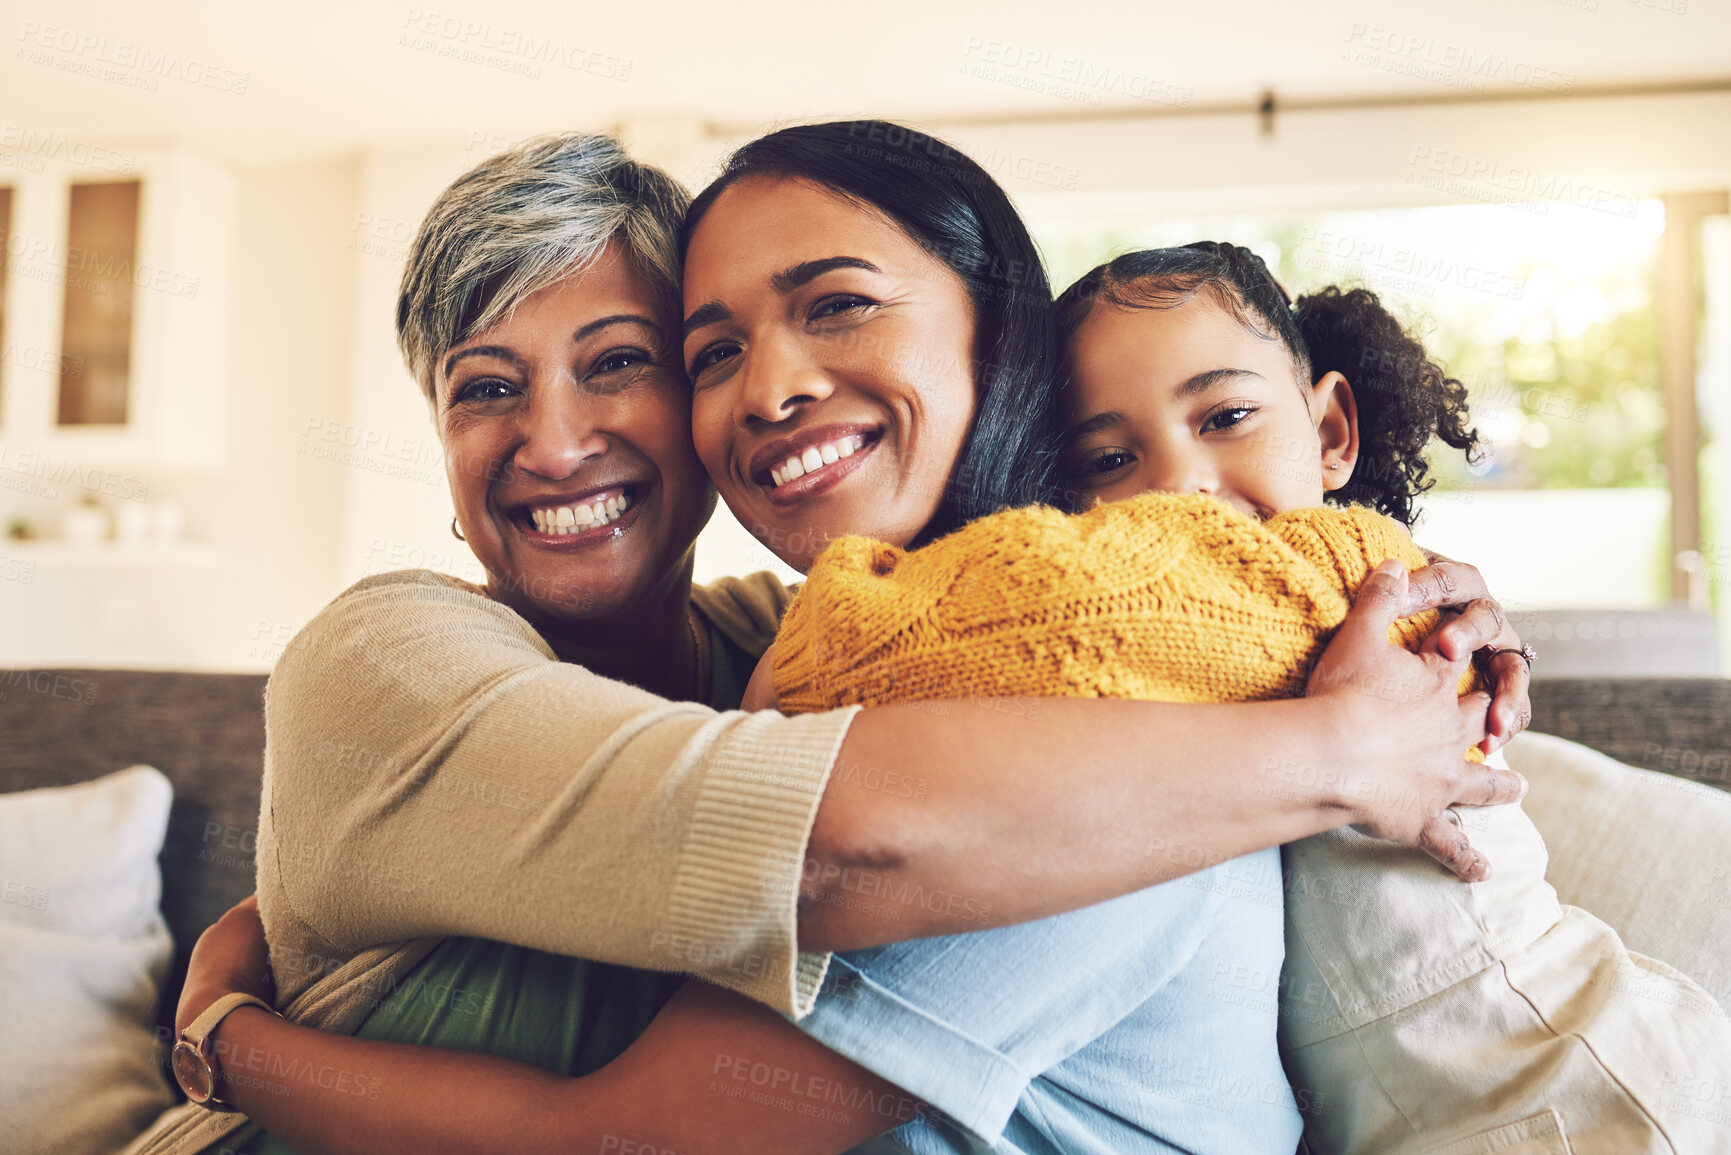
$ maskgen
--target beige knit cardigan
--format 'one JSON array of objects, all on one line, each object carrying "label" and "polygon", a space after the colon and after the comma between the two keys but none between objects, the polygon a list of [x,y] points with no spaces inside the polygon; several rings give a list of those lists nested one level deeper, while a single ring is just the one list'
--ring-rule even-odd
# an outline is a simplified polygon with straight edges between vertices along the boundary
[{"label": "beige knit cardigan", "polygon": [[[622,965],[694,973],[783,1011],[803,1016],[814,1000],[828,957],[798,953],[795,921],[805,846],[829,772],[855,709],[788,718],[672,702],[562,660],[525,619],[468,583],[427,571],[402,571],[363,579],[321,612],[284,651],[266,688],[267,737],[256,882],[281,1008],[292,1021],[349,1033],[445,935],[475,936]],[[768,573],[693,589],[693,603],[713,625],[748,653],[761,653],[771,640],[790,593]],[[252,1130],[246,1118],[183,1105],[168,1112],[126,1150],[132,1155],[196,1152],[219,1139],[238,1145]]]}]

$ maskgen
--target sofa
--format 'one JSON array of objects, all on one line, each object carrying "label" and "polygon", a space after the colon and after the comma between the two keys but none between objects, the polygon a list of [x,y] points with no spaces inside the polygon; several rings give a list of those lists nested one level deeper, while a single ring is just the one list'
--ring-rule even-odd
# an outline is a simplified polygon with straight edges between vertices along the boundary
[{"label": "sofa", "polygon": [[[165,774],[175,790],[160,862],[163,881],[161,908],[177,952],[159,1001],[158,1026],[170,1027],[189,952],[198,935],[228,907],[252,891],[264,734],[262,702],[266,676],[117,670],[0,670],[0,793],[86,781],[136,763],[152,765]],[[1644,679],[1542,680],[1533,684],[1534,731],[1574,740],[1629,764],[1731,791],[1731,679]]]},{"label": "sofa", "polygon": [[188,955],[199,934],[225,910],[254,889],[253,850],[258,821],[264,736],[262,699],[266,676],[118,670],[0,670],[0,793],[86,781],[141,762],[155,767],[168,777],[175,793],[160,862],[163,882],[161,907],[175,944],[175,958],[159,1005],[158,1024],[171,1027]]}]

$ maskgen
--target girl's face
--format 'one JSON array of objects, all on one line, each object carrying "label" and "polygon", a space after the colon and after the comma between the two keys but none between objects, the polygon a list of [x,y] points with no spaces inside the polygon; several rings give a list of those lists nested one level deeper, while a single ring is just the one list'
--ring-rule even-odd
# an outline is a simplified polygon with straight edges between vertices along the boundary
[{"label": "girl's face", "polygon": [[531,619],[591,620],[611,616],[688,578],[693,541],[714,508],[714,493],[689,441],[689,396],[673,342],[677,320],[627,260],[611,247],[589,269],[526,298],[505,320],[444,353],[435,369],[434,406],[459,522],[471,548],[487,571],[492,592]]},{"label": "girl's face", "polygon": [[692,431],[701,460],[739,521],[783,561],[803,571],[831,537],[860,533],[903,546],[935,515],[975,415],[973,306],[961,278],[885,216],[807,180],[753,176],[732,185],[717,198],[690,239],[685,266],[684,362],[693,386]]},{"label": "girl's face", "polygon": [[1330,372],[1314,383],[1298,383],[1292,358],[1280,342],[1256,335],[1204,290],[1180,306],[1165,309],[1127,308],[1098,302],[1072,338],[1067,351],[1071,383],[1067,398],[1067,472],[1072,485],[1098,502],[1119,500],[1150,491],[1213,494],[1257,518],[1322,504],[1324,491],[1338,488],[1349,479],[1357,451],[1355,410],[1350,389],[1340,373]]}]

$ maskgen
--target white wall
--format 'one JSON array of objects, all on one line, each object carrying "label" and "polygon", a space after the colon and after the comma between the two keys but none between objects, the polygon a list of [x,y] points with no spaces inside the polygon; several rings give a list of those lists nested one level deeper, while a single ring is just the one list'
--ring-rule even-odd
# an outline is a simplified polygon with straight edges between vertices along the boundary
[{"label": "white wall", "polygon": [[[341,449],[345,463],[326,462],[344,478],[345,506],[341,525],[344,583],[380,570],[424,566],[476,580],[481,574],[472,554],[449,531],[453,511],[444,474],[443,461],[427,405],[397,351],[394,334],[395,299],[407,249],[420,220],[440,190],[481,157],[450,149],[392,149],[371,151],[360,160],[357,209],[348,225],[356,332],[350,362],[348,404],[343,414],[329,413],[317,435],[326,450]],[[342,422],[337,440],[328,440],[335,419]]]},{"label": "white wall", "polygon": [[346,413],[351,375],[351,352],[358,324],[351,291],[353,259],[345,237],[358,200],[358,166],[350,159],[244,173],[241,182],[230,465],[226,478],[188,490],[188,501],[204,496],[215,514],[204,526],[230,584],[208,605],[206,628],[224,640],[212,664],[267,669],[284,642],[337,590],[341,574],[341,531],[348,497],[342,474],[303,452],[308,416]]}]

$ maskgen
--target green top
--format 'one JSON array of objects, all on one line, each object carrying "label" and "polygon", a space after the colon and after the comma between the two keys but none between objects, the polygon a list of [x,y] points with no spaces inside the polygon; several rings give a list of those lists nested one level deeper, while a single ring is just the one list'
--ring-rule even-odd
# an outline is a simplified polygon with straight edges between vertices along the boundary
[{"label": "green top", "polygon": [[[484,1053],[529,1063],[569,1078],[593,1073],[626,1051],[685,980],[682,974],[646,971],[473,938],[448,937],[365,1019],[356,1037]],[[721,710],[736,708],[758,659],[709,626],[712,656],[710,705]],[[245,1155],[296,1155],[287,1143],[261,1131],[238,1150]]]}]

